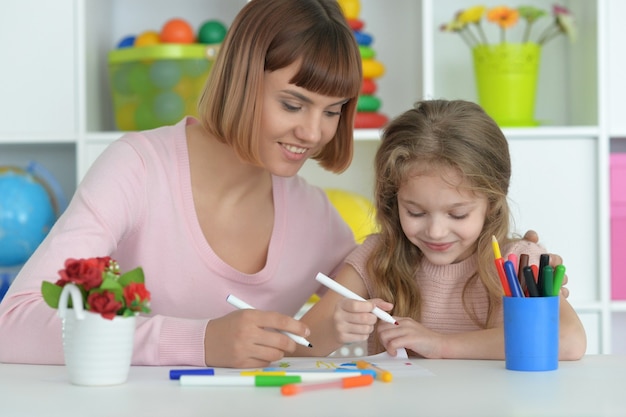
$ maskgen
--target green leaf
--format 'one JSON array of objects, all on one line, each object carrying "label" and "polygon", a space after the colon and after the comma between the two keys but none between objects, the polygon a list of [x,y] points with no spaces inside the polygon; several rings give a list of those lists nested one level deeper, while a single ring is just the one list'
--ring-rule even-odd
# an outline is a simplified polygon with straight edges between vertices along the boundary
[{"label": "green leaf", "polygon": [[123,287],[121,283],[117,280],[113,278],[107,277],[105,278],[104,278],[101,285],[98,289],[101,290],[105,290],[113,292],[122,291],[123,291]]},{"label": "green leaf", "polygon": [[113,293],[117,301],[123,301],[123,288],[120,282],[115,278],[109,277],[105,277],[101,285],[97,290],[98,292],[109,291]]},{"label": "green leaf", "polygon": [[41,287],[41,291],[45,302],[51,307],[57,309],[58,307],[59,299],[62,291],[62,287],[47,281],[43,281]]},{"label": "green leaf", "polygon": [[122,315],[124,317],[130,317],[135,316],[135,314],[131,309],[125,308]]},{"label": "green leaf", "polygon": [[132,282],[137,283],[144,283],[144,275],[142,267],[138,267],[121,275],[119,279],[120,284],[124,287]]}]

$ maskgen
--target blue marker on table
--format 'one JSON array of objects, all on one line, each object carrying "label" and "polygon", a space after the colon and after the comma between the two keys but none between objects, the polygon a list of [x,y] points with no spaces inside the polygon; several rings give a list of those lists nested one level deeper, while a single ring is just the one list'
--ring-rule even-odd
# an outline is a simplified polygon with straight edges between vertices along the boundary
[{"label": "blue marker on table", "polygon": [[179,380],[182,375],[197,375],[214,376],[214,368],[197,368],[195,369],[174,369],[170,370],[169,376],[171,380]]}]

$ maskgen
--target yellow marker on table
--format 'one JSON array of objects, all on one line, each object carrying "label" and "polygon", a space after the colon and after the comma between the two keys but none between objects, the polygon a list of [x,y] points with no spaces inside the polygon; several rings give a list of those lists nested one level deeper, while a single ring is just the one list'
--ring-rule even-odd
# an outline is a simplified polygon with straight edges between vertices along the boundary
[{"label": "yellow marker on table", "polygon": [[391,382],[393,378],[391,372],[387,371],[372,364],[366,361],[360,360],[355,362],[358,369],[370,369],[375,371],[376,375],[376,379],[385,382]]}]

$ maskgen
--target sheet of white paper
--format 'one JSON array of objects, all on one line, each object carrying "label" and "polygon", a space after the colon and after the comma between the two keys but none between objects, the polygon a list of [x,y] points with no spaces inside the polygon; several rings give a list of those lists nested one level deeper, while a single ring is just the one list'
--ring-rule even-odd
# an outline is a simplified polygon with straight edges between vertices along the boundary
[{"label": "sheet of white paper", "polygon": [[[395,357],[391,356],[386,352],[381,353],[376,355],[356,357],[286,357],[279,361],[272,363],[268,368],[295,371],[319,371],[355,367],[356,360],[365,360],[392,373],[394,377],[399,376],[432,376],[432,372],[420,366],[414,361],[409,361],[406,350],[400,349]],[[243,370],[239,369],[217,368],[216,374],[238,374]],[[256,368],[251,370],[261,370],[266,368]]]}]

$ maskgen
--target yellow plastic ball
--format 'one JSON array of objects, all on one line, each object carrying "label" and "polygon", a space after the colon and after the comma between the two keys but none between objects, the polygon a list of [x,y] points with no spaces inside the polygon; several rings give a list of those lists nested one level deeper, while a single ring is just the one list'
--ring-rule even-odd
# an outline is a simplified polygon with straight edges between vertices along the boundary
[{"label": "yellow plastic ball", "polygon": [[368,235],[376,232],[377,228],[375,218],[375,208],[369,199],[359,194],[345,190],[335,189],[324,189],[330,201],[337,210],[342,218],[348,225],[351,229],[357,242],[362,243]]},{"label": "yellow plastic ball", "polygon": [[132,45],[136,47],[143,46],[157,45],[161,43],[160,36],[158,32],[149,30],[142,33],[135,38],[134,45]]},{"label": "yellow plastic ball", "polygon": [[358,19],[360,12],[360,0],[337,0],[344,14],[347,19],[354,19],[354,20]]},{"label": "yellow plastic ball", "polygon": [[120,106],[116,108],[115,113],[115,118],[116,124],[118,129],[124,131],[138,130],[135,121],[135,116],[137,105],[135,102],[130,102]]}]

